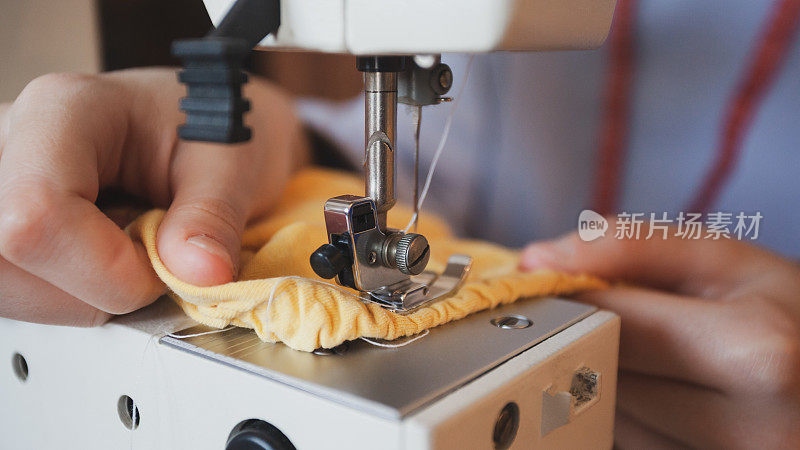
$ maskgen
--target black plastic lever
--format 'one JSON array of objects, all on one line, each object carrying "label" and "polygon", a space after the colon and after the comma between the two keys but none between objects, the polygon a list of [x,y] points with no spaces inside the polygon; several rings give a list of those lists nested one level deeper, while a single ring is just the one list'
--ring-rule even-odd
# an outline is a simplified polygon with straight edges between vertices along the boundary
[{"label": "black plastic lever", "polygon": [[267,35],[275,32],[280,24],[280,0],[237,0],[218,27],[202,39],[180,40],[173,43],[172,54],[182,60],[183,68],[178,79],[187,86],[187,96],[180,100],[180,109],[186,113],[186,122],[178,128],[179,138],[186,140],[230,143],[245,142],[251,138],[251,130],[244,125],[243,114],[250,110],[250,102],[242,96],[242,87],[248,78],[244,70],[244,64],[251,50]]}]

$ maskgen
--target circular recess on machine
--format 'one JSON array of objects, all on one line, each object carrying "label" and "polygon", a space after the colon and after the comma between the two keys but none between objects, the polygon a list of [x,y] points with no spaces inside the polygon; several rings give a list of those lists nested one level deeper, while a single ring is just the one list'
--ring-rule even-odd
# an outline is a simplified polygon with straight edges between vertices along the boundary
[{"label": "circular recess on machine", "polygon": [[29,374],[29,368],[26,360],[24,356],[19,353],[14,353],[12,357],[12,369],[16,377],[22,382],[27,381]]},{"label": "circular recess on machine", "polygon": [[117,406],[117,411],[120,420],[125,427],[130,430],[135,430],[139,425],[141,416],[138,407],[132,398],[127,395],[123,395],[118,399]]},{"label": "circular recess on machine", "polygon": [[504,315],[506,316],[501,316],[491,319],[490,323],[495,326],[502,329],[524,329],[529,327],[533,325],[532,321],[526,317],[521,315]]},{"label": "circular recess on machine", "polygon": [[227,450],[296,450],[296,448],[291,442],[287,436],[281,432],[278,428],[267,422],[257,419],[248,419],[237,424],[230,433],[225,448]]},{"label": "circular recess on machine", "polygon": [[508,449],[515,440],[519,426],[520,420],[520,411],[516,402],[509,402],[503,408],[496,419],[492,437],[495,450],[503,450]]}]

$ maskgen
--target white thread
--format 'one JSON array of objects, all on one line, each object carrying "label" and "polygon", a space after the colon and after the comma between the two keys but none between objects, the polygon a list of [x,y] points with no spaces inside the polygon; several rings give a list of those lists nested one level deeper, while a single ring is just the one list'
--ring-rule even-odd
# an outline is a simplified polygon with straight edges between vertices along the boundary
[{"label": "white thread", "polygon": [[405,346],[410,344],[428,335],[430,330],[426,329],[421,333],[413,338],[407,340],[397,344],[385,343],[377,342],[365,337],[361,337],[360,339],[368,343],[378,347],[389,348],[397,348]]},{"label": "white thread", "polygon": [[406,227],[404,228],[403,233],[407,233],[417,219],[418,213],[421,209],[428,192],[436,166],[443,151],[450,132],[454,116],[467,83],[469,74],[473,61],[474,55],[471,55],[465,70],[464,82],[459,89],[454,101],[453,106],[446,120],[444,127],[443,132],[430,167],[427,174],[425,184],[416,207],[416,211]]},{"label": "white thread", "polygon": [[183,339],[195,337],[212,334],[224,332],[236,328],[233,326],[228,326],[226,328],[191,334],[183,335],[177,335],[173,333],[167,333],[166,335],[173,338],[179,339]]},{"label": "white thread", "polygon": [[270,296],[268,300],[268,308],[271,303],[274,297],[276,291],[280,282],[290,279],[296,279],[310,282],[330,287],[344,294],[363,301],[364,299],[360,296],[354,294],[348,291],[341,287],[334,284],[322,281],[299,276],[292,275],[294,276],[286,276],[278,278],[276,283],[271,292]]},{"label": "white thread", "polygon": [[[267,329],[269,329],[269,313],[271,305],[280,284],[289,279],[296,279],[327,286],[332,288],[344,294],[361,301],[365,301],[362,297],[352,293],[339,286],[326,282],[312,279],[300,276],[285,276],[276,279],[276,283],[271,290],[267,303],[266,313],[267,321]],[[396,348],[408,345],[428,335],[430,331],[426,329],[418,335],[401,343],[395,344],[391,344],[381,343],[361,336],[361,339],[375,346],[387,348]],[[223,329],[214,330],[186,335],[176,335],[172,333],[167,333],[168,336],[178,339],[182,339],[224,332],[234,328],[232,325]]]},{"label": "white thread", "polygon": [[280,284],[284,281],[290,277],[280,277],[282,278],[276,279],[275,283],[272,288],[269,295],[265,313],[265,327],[267,331],[271,328],[270,323],[270,312],[272,303],[276,292]]},{"label": "white thread", "polygon": [[[342,293],[363,301],[364,299],[357,295],[351,293],[340,287],[333,284],[300,276],[286,276],[277,278],[268,298],[266,312],[267,322],[269,319],[269,312],[276,293],[281,283],[289,279],[297,279],[327,286],[333,288]],[[166,333],[167,336],[178,339],[184,339],[207,335],[219,333],[227,331],[236,328],[235,326],[229,326],[225,328],[197,333],[183,335],[179,335],[172,333]],[[269,328],[269,322],[266,323],[268,330]]]},{"label": "white thread", "polygon": [[[173,430],[177,428],[176,421],[177,414],[173,413],[176,407],[180,407],[175,400],[174,393],[176,390],[170,381],[174,379],[165,368],[163,353],[159,350],[161,346],[153,346],[153,369],[149,374],[154,381],[155,391],[152,397],[156,403],[153,409],[154,413],[158,411],[158,420],[154,424],[158,431],[165,427],[169,430]],[[168,433],[171,444],[167,448],[180,448],[176,442],[176,438],[181,438],[175,433]],[[165,336],[167,333],[163,331],[152,336],[154,338],[161,336]]]},{"label": "white thread", "polygon": [[[266,311],[267,321],[267,330],[269,327],[269,311],[276,292],[281,282],[290,279],[295,279],[302,280],[330,287],[344,294],[352,297],[360,301],[365,301],[362,297],[352,293],[339,286],[326,282],[307,278],[300,276],[286,276],[278,278],[272,289],[268,299]],[[405,346],[410,344],[417,340],[421,339],[429,334],[429,330],[427,329],[417,336],[398,344],[389,344],[377,342],[365,337],[359,338],[375,346],[387,348],[396,348]]]},{"label": "white thread", "polygon": [[[134,431],[137,427],[136,423],[138,416],[138,407],[135,401],[136,400],[131,399],[131,421],[130,432]],[[133,446],[133,433],[131,433],[131,449]]]},{"label": "white thread", "polygon": [[291,276],[286,276],[275,279],[277,280],[271,291],[268,300],[266,310],[266,329],[270,329],[269,325],[270,311],[273,300],[279,286],[284,281],[290,279],[295,279],[302,280],[330,287],[344,294],[364,302],[363,298],[348,291],[334,284],[322,281],[312,279],[300,276],[293,275]]},{"label": "white thread", "polygon": [[141,388],[146,371],[143,370],[148,349],[157,336],[156,334],[152,334],[148,339],[142,352],[138,368],[139,372],[133,374],[135,379],[135,392],[131,392],[129,396],[131,399],[132,406],[131,417],[131,426],[129,427],[130,435],[129,449],[133,450],[134,445],[134,441],[136,434],[132,432],[136,429],[136,421],[139,416],[137,403],[133,396],[138,396],[138,393],[142,392]]}]

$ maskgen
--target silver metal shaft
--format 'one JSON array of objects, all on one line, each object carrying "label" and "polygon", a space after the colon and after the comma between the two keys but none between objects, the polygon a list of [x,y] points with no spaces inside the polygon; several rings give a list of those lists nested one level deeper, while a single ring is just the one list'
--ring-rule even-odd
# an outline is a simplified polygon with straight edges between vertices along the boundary
[{"label": "silver metal shaft", "polygon": [[397,98],[397,74],[393,72],[364,72],[365,98],[365,195],[373,199],[378,213],[378,226],[385,231],[387,211],[396,203],[395,192],[395,154],[396,132]]},{"label": "silver metal shaft", "polygon": [[414,170],[413,206],[414,210],[414,215],[413,230],[416,234],[418,230],[419,216],[419,175],[420,153],[420,143],[421,123],[422,105],[417,106],[415,120],[416,120],[414,137],[415,141]]}]

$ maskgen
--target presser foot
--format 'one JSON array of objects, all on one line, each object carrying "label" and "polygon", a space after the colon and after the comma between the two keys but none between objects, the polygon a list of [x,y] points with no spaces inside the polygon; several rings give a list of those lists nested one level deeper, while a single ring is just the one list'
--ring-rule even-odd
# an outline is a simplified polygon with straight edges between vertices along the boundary
[{"label": "presser foot", "polygon": [[454,294],[464,282],[471,268],[472,258],[466,255],[456,254],[450,256],[445,270],[440,274],[431,271],[427,271],[394,284],[367,292],[363,292],[361,296],[363,300],[376,303],[388,309],[401,314],[408,314],[421,307],[446,298]]},{"label": "presser foot", "polygon": [[348,195],[330,198],[325,205],[325,219],[329,243],[321,245],[310,257],[310,265],[317,275],[326,279],[336,278],[339,284],[361,292],[361,298],[400,313],[408,313],[424,305],[451,295],[460,287],[470,270],[472,259],[465,255],[451,255],[442,274],[424,270],[430,257],[430,247],[426,238],[419,234],[381,228],[374,202],[371,198]]}]

